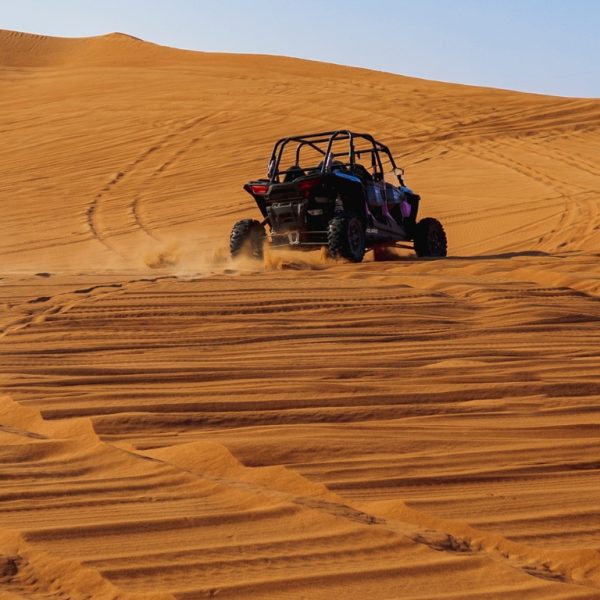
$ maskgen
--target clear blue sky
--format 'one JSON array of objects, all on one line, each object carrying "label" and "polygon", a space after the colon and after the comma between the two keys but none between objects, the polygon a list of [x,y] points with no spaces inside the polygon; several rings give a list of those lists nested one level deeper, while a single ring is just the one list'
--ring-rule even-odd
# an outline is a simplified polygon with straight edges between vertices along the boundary
[{"label": "clear blue sky", "polygon": [[63,36],[85,36],[119,31],[162,44],[198,50],[287,55],[358,66],[432,79],[561,95],[600,97],[600,0],[11,0],[3,0],[0,6],[0,28]]}]

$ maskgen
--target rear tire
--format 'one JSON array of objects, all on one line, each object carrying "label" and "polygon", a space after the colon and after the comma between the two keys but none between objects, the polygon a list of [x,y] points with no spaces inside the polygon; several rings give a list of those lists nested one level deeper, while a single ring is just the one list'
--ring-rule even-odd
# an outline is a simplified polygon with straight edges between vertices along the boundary
[{"label": "rear tire", "polygon": [[244,219],[235,223],[232,229],[230,237],[230,255],[234,257],[244,254],[259,259],[263,259],[263,249],[266,237],[264,228],[258,221],[250,219]]},{"label": "rear tire", "polygon": [[442,224],[436,218],[425,218],[417,223],[414,236],[414,248],[418,257],[443,257],[447,256],[447,238]]},{"label": "rear tire", "polygon": [[357,263],[362,261],[366,250],[365,235],[364,226],[360,219],[353,215],[338,215],[329,221],[327,237],[329,254],[335,258],[342,257]]}]

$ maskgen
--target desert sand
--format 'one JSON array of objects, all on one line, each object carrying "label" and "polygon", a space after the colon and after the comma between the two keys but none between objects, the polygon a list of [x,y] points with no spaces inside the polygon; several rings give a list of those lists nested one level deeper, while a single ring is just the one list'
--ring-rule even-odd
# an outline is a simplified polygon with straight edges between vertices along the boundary
[{"label": "desert sand", "polygon": [[[65,40],[2,30],[0,40],[0,599],[173,599],[226,598],[472,600],[600,599],[600,100],[553,97],[443,83],[291,58],[192,52],[162,47],[121,34]],[[268,252],[264,261],[228,259],[226,242],[233,221],[257,213],[241,184],[264,173],[272,143],[281,136],[338,128],[371,132],[391,147],[409,185],[423,196],[421,216],[437,216],[447,228],[450,258],[419,261],[407,251],[388,261],[345,264],[318,253]]]}]

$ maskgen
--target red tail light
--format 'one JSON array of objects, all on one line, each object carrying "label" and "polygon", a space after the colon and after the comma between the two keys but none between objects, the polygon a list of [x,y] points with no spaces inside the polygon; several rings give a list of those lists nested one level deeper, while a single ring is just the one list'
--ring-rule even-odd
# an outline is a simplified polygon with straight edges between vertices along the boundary
[{"label": "red tail light", "polygon": [[269,185],[261,184],[254,184],[250,186],[251,188],[252,194],[257,195],[263,195],[267,193],[269,189]]},{"label": "red tail light", "polygon": [[296,184],[298,189],[301,193],[304,198],[307,198],[312,190],[320,183],[320,178],[316,178],[314,179],[310,179],[299,182]]}]

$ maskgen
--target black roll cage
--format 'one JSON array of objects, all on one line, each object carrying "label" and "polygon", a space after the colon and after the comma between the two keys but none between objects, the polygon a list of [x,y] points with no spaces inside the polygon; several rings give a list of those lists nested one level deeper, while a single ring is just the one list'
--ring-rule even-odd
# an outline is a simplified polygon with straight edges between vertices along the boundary
[{"label": "black roll cage", "polygon": [[[383,168],[380,153],[384,154],[388,157],[393,170],[401,185],[405,185],[402,179],[403,170],[397,166],[388,147],[374,139],[370,134],[353,132],[348,130],[338,130],[283,138],[275,143],[269,162],[267,175],[270,183],[277,183],[280,175],[284,175],[299,167],[300,151],[305,146],[309,146],[325,157],[321,162],[317,171],[321,174],[331,172],[334,157],[349,157],[350,170],[354,170],[356,163],[356,158],[364,154],[371,154],[371,166],[374,168],[378,167],[383,176]],[[279,168],[285,147],[291,143],[297,143],[295,155],[295,162],[292,169],[280,170]],[[332,154],[333,142],[348,139],[348,152]],[[356,150],[354,141],[358,138],[371,143],[371,148]],[[327,143],[326,150],[318,145]]]}]

